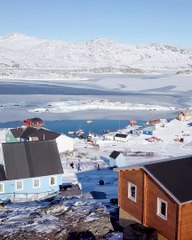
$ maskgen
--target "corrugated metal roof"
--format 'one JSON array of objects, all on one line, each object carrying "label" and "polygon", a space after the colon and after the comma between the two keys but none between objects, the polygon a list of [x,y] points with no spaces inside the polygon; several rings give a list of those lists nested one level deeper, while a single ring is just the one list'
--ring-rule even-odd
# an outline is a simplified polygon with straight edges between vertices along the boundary
[{"label": "corrugated metal roof", "polygon": [[56,141],[33,141],[35,142],[15,143],[2,143],[4,157],[6,178],[9,180],[25,178],[36,177],[63,173],[63,171],[57,146]]}]

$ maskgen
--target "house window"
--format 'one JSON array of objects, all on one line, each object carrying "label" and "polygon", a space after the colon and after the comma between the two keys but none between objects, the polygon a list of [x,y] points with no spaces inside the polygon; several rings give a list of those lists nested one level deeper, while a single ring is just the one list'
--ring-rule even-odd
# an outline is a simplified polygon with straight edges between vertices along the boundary
[{"label": "house window", "polygon": [[128,185],[128,198],[136,202],[137,189],[136,185],[133,184],[129,182]]},{"label": "house window", "polygon": [[157,198],[157,215],[162,218],[166,220],[167,218],[167,204],[168,206],[167,202],[159,198]]},{"label": "house window", "polygon": [[54,176],[50,177],[49,182],[50,186],[52,186],[56,185],[56,178],[57,177]]},{"label": "house window", "polygon": [[38,177],[37,179],[33,179],[33,188],[39,188],[40,186],[40,179]]},{"label": "house window", "polygon": [[15,184],[16,191],[23,190],[23,181],[16,181]]},{"label": "house window", "polygon": [[4,193],[4,183],[0,183],[0,193]]}]

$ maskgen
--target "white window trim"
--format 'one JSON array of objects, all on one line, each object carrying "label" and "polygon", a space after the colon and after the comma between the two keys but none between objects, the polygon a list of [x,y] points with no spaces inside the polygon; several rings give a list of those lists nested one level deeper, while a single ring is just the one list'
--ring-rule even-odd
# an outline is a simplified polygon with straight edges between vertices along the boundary
[{"label": "white window trim", "polygon": [[0,183],[1,186],[2,184],[2,191],[0,191],[0,194],[5,192],[4,185],[4,183]]},{"label": "white window trim", "polygon": [[[160,198],[157,198],[157,215],[162,218],[162,219],[167,220],[167,215],[168,203],[164,200]],[[161,203],[165,203],[166,207],[165,215],[161,214]]]},{"label": "white window trim", "polygon": [[[41,187],[41,185],[40,178],[36,178],[34,179],[33,180],[33,188],[36,188],[34,189],[39,188]],[[34,184],[37,179],[39,181],[39,185],[38,186],[34,186],[36,185]]]},{"label": "white window trim", "polygon": [[[137,186],[134,184],[130,182],[128,182],[128,198],[135,202],[136,202],[137,196]],[[131,188],[134,187],[135,189],[135,197],[136,198],[132,197],[131,192]]]},{"label": "white window trim", "polygon": [[[56,186],[57,184],[57,177],[55,176],[50,176],[49,179],[49,185],[52,186]],[[53,184],[51,184],[51,178],[54,178],[55,179],[55,183]]]},{"label": "white window trim", "polygon": [[[15,190],[18,191],[22,191],[24,189],[24,185],[23,180],[17,180],[19,181],[15,181]],[[20,189],[17,188],[17,183],[20,182],[22,183],[22,188]]]}]

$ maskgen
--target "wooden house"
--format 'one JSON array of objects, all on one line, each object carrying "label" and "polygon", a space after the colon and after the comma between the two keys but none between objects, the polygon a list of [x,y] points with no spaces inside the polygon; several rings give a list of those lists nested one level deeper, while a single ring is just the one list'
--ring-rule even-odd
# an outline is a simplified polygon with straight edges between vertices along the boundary
[{"label": "wooden house", "polygon": [[192,119],[192,110],[185,110],[187,111],[182,111],[178,113],[177,119],[181,121],[187,121]]},{"label": "wooden house", "polygon": [[109,163],[110,167],[116,167],[124,165],[125,157],[121,152],[115,150],[110,154],[109,159]]},{"label": "wooden house", "polygon": [[177,240],[188,240],[192,239],[192,162],[192,156],[187,156],[175,159],[170,159],[143,165],[118,168],[119,185],[118,190],[118,199],[120,210],[120,217],[121,221],[125,220],[129,223],[137,222],[149,227],[157,229],[158,235],[158,239]]},{"label": "wooden house", "polygon": [[59,190],[59,186],[62,185],[63,179],[63,171],[58,150],[57,145],[55,141],[35,141],[33,142],[2,143],[2,147],[4,160],[0,167],[0,199],[3,200],[9,199],[12,201],[29,201],[38,200],[50,194],[57,193]]},{"label": "wooden house", "polygon": [[23,121],[23,125],[29,127],[34,127],[39,128],[44,126],[44,123],[42,119],[38,118],[30,118],[32,119],[27,119]]}]

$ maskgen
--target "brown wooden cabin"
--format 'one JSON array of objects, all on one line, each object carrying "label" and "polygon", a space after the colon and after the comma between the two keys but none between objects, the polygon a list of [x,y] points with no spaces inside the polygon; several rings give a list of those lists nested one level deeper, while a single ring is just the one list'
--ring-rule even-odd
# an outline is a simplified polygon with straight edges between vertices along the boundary
[{"label": "brown wooden cabin", "polygon": [[187,156],[174,159],[168,159],[140,166],[136,166],[124,167],[116,169],[118,171],[119,179],[118,199],[120,210],[120,221],[126,223],[127,225],[134,222],[138,222],[148,227],[155,228],[158,233],[158,239],[163,240],[163,239],[174,240],[192,240],[192,156]]}]

